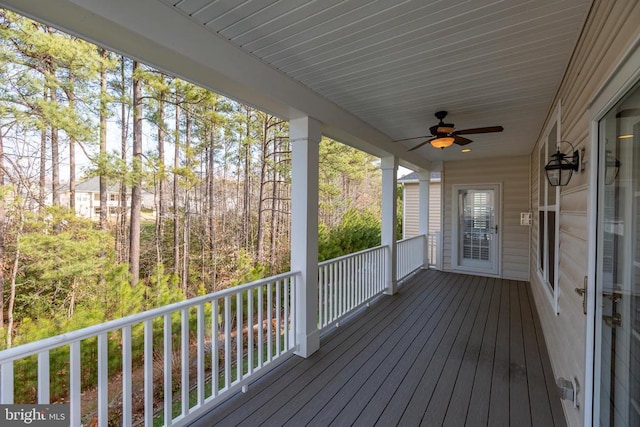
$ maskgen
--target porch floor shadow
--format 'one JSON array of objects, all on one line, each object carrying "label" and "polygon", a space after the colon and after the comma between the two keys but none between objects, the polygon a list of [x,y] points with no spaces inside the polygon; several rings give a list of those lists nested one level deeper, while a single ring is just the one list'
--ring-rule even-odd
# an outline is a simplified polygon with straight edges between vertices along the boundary
[{"label": "porch floor shadow", "polygon": [[424,270],[405,281],[396,296],[385,296],[323,337],[320,350],[307,359],[293,356],[249,386],[248,392],[232,397],[192,424],[196,426],[264,425],[407,426],[562,426],[566,425],[529,283],[516,281]]}]

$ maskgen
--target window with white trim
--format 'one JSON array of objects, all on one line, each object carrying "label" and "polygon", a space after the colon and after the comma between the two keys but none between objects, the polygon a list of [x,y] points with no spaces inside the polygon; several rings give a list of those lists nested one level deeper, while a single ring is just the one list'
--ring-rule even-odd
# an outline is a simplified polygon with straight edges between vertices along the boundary
[{"label": "window with white trim", "polygon": [[551,187],[548,182],[544,167],[548,162],[551,154],[555,153],[559,137],[558,119],[548,133],[539,150],[539,175],[538,198],[538,240],[537,261],[538,273],[551,292],[557,310],[556,290],[557,280],[557,270],[559,250],[558,226],[559,212],[559,187]]}]

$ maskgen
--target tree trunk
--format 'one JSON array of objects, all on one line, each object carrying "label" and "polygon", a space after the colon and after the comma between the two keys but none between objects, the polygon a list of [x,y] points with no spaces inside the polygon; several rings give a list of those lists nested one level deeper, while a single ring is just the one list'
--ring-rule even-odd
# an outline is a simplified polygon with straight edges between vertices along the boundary
[{"label": "tree trunk", "polygon": [[16,291],[16,282],[18,273],[20,254],[19,244],[23,221],[21,217],[20,222],[20,229],[16,234],[16,249],[14,257],[14,260],[11,272],[10,293],[8,304],[7,317],[7,348],[12,348],[12,340],[14,325],[14,310]]},{"label": "tree trunk", "polygon": [[[69,139],[69,209],[75,213],[75,188],[76,182],[75,177],[76,173],[75,154],[75,149],[76,141],[74,136],[70,134]],[[69,71],[69,105],[71,110],[75,111],[76,106],[75,101],[75,89],[74,91],[75,79],[71,71]]]},{"label": "tree trunk", "polygon": [[249,107],[246,107],[245,130],[245,137],[244,142],[245,146],[244,161],[244,171],[243,194],[243,214],[242,218],[243,230],[243,240],[245,249],[250,250],[250,183],[251,153],[250,126],[251,111]]},{"label": "tree trunk", "polygon": [[[39,178],[38,209],[39,213],[43,213],[45,208],[46,186],[46,163],[47,141],[47,128],[45,121],[41,130],[40,151]],[[44,102],[46,103],[48,96],[48,89],[45,83],[44,88]]]},{"label": "tree trunk", "polygon": [[174,266],[174,272],[177,276],[180,271],[180,232],[179,209],[179,194],[178,179],[180,134],[180,105],[176,99],[175,116],[174,159],[173,194],[173,244]]},{"label": "tree trunk", "polygon": [[135,285],[139,282],[140,268],[140,243],[141,221],[141,201],[142,179],[142,101],[141,97],[142,93],[141,83],[137,73],[139,69],[139,63],[135,61],[133,67],[133,77],[132,81],[133,87],[133,151],[132,164],[133,182],[131,196],[130,230],[129,249],[129,259],[132,284]]},{"label": "tree trunk", "polygon": [[256,257],[259,263],[263,261],[264,231],[263,221],[264,215],[264,197],[267,174],[268,151],[269,143],[269,139],[268,135],[269,129],[269,115],[261,115],[263,118],[262,137],[261,146],[261,161],[259,183],[258,206],[257,231],[256,246]]},{"label": "tree trunk", "polygon": [[107,151],[107,117],[108,113],[107,94],[107,75],[105,62],[109,53],[104,49],[100,48],[99,52],[103,61],[100,68],[100,96],[99,127],[100,132],[99,139],[99,159],[100,164],[99,187],[100,209],[99,224],[101,230],[106,230],[109,212],[108,201],[108,186],[106,173]]},{"label": "tree trunk", "polygon": [[[185,297],[187,297],[189,278],[190,256],[190,229],[191,225],[190,202],[190,191],[191,185],[187,180],[187,185],[185,186],[184,205],[183,243],[182,290]],[[186,110],[185,119],[185,166],[188,171],[191,166],[191,149],[190,145],[191,141],[191,118],[189,110]]]},{"label": "tree trunk", "polygon": [[[52,198],[52,204],[55,206],[60,206],[60,193],[59,189],[60,183],[60,167],[59,144],[59,132],[57,126],[51,124],[51,144],[52,180],[51,184]],[[57,101],[56,88],[50,88],[50,98],[53,103]]]},{"label": "tree trunk", "polygon": [[216,289],[216,272],[215,239],[215,206],[214,185],[215,149],[215,125],[213,125],[210,137],[210,145],[208,161],[208,172],[207,176],[208,194],[208,212],[207,216],[208,226],[208,240],[212,287],[211,291],[214,292]]},{"label": "tree trunk", "polygon": [[[125,175],[123,172],[123,176],[120,182],[119,195],[119,214],[120,214],[118,230],[118,241],[116,250],[120,261],[128,260],[127,247],[125,243],[127,232],[127,200]],[[127,159],[128,120],[127,110],[126,83],[126,67],[125,58],[121,56],[121,86],[122,90],[121,95],[121,159],[123,165],[126,171]]]},{"label": "tree trunk", "polygon": [[272,174],[271,203],[270,245],[270,262],[273,274],[276,263],[276,244],[277,230],[278,208],[277,204],[278,190],[278,164],[279,156],[277,152],[278,148],[276,139],[274,139],[273,161]]},{"label": "tree trunk", "polygon": [[[164,165],[164,125],[165,92],[161,90],[158,102],[158,134],[157,132],[158,164],[157,191],[156,198],[157,202],[156,209],[156,215],[155,232],[157,264],[162,264],[162,258],[163,234],[164,229],[163,224],[165,214],[164,197],[165,163]],[[162,78],[164,83],[164,75]]]}]

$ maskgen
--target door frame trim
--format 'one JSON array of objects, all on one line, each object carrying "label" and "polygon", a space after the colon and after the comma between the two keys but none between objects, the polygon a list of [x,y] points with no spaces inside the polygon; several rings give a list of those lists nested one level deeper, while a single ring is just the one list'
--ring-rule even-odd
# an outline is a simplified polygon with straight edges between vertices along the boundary
[{"label": "door frame trim", "polygon": [[585,427],[599,425],[600,412],[599,403],[600,399],[601,357],[601,349],[596,348],[598,343],[597,335],[601,333],[601,319],[602,313],[600,307],[602,295],[597,295],[596,283],[597,265],[597,246],[599,213],[598,206],[600,195],[598,191],[603,182],[598,170],[600,149],[598,140],[599,128],[599,122],[605,115],[640,79],[640,36],[630,45],[629,49],[616,66],[587,105],[587,112],[589,120],[590,158],[595,160],[589,162],[588,223],[588,259],[587,282],[587,309],[585,343],[585,379],[584,414],[583,423]]},{"label": "door frame trim", "polygon": [[[493,183],[475,184],[452,184],[452,200],[451,219],[452,223],[451,256],[451,269],[454,271],[459,271],[492,277],[501,277],[502,267],[502,260],[503,200],[503,190],[501,182],[491,182]],[[497,204],[496,208],[498,212],[496,219],[498,227],[497,237],[496,258],[495,266],[493,270],[479,270],[476,268],[460,265],[458,257],[458,248],[459,226],[457,217],[458,207],[458,189],[485,189],[492,188],[497,191]]]}]

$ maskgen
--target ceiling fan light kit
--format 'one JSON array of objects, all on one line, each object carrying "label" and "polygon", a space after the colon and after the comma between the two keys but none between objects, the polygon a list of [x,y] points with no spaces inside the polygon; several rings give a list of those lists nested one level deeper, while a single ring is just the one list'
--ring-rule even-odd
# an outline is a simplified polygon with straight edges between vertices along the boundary
[{"label": "ceiling fan light kit", "polygon": [[437,138],[430,141],[430,143],[434,148],[438,148],[442,149],[446,148],[450,146],[454,143],[455,139],[454,137],[440,137],[442,138]]}]

